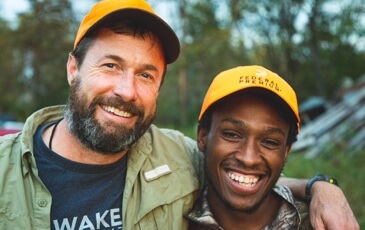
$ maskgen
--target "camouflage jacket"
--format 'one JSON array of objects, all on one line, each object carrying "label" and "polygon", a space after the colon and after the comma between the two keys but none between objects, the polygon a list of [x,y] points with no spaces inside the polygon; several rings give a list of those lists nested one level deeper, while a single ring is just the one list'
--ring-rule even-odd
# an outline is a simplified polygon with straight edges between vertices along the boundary
[{"label": "camouflage jacket", "polygon": [[[282,186],[277,186],[273,188],[273,192],[274,192],[281,197],[283,201],[276,218],[272,222],[271,224],[266,226],[263,230],[276,229],[313,229],[310,223],[309,213],[308,209],[308,205],[300,200],[294,197],[288,187]],[[190,224],[189,229],[204,230],[223,230],[223,228],[218,224],[210,210],[210,208],[207,199],[207,188],[204,192],[192,211],[188,213],[185,217],[190,220]]]}]

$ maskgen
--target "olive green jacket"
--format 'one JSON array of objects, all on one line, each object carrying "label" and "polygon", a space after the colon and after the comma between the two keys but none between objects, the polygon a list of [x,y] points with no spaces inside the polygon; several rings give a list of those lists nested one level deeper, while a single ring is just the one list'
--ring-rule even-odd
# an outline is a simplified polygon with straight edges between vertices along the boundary
[{"label": "olive green jacket", "polygon": [[[145,135],[133,146],[128,155],[127,174],[123,199],[122,217],[123,221],[123,229],[187,229],[187,223],[183,215],[189,212],[199,195],[200,189],[199,185],[203,183],[204,173],[203,158],[196,146],[196,142],[174,130],[160,129],[152,125]],[[50,210],[52,203],[52,197],[38,175],[38,171],[33,153],[33,136],[39,126],[48,122],[59,119],[63,116],[63,106],[53,106],[38,111],[28,118],[21,133],[8,135],[0,138],[0,229],[37,229],[50,229]],[[167,166],[169,170],[162,173],[157,170],[161,166]]]}]

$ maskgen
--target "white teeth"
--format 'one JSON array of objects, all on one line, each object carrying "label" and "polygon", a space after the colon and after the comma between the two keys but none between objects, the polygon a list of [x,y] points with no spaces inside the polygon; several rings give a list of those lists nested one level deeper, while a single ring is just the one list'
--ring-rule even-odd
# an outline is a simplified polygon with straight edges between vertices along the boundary
[{"label": "white teeth", "polygon": [[244,178],[244,183],[250,183],[250,179],[247,177]]},{"label": "white teeth", "polygon": [[119,116],[124,117],[130,117],[133,115],[127,112],[122,111],[114,107],[108,106],[103,106],[103,110],[104,109],[107,111]]},{"label": "white teeth", "polygon": [[230,172],[228,174],[231,179],[237,182],[241,185],[247,187],[252,187],[257,183],[259,179],[258,177],[252,178],[246,176],[234,174]]}]

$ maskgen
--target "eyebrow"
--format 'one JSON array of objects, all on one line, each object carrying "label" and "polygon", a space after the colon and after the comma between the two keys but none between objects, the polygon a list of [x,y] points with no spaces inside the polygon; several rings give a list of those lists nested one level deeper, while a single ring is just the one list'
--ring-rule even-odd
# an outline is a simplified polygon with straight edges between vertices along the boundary
[{"label": "eyebrow", "polygon": [[[226,118],[221,121],[221,123],[230,123],[236,126],[245,127],[247,127],[247,124],[243,121],[231,118]],[[281,134],[285,137],[286,137],[284,131],[282,129],[278,128],[276,128],[268,126],[263,126],[262,129],[268,134],[280,133]]]},{"label": "eyebrow", "polygon": [[[124,59],[119,56],[111,54],[108,54],[106,55],[99,60],[101,60],[105,58],[111,59],[116,61],[120,63],[124,63],[126,62],[125,59]],[[151,64],[142,64],[143,68],[143,69],[147,70],[156,71],[158,72],[158,70],[156,66]]]}]

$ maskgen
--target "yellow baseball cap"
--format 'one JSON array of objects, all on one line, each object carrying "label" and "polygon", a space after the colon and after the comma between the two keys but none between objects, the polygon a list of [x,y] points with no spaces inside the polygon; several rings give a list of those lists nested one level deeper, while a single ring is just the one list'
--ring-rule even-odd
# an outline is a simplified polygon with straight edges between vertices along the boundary
[{"label": "yellow baseball cap", "polygon": [[143,24],[157,35],[161,41],[164,51],[167,64],[173,63],[178,58],[180,51],[180,45],[178,37],[173,30],[163,19],[158,16],[147,2],[143,0],[103,0],[96,3],[82,21],[78,30],[74,44],[74,50],[84,36],[98,23],[110,15],[118,12],[121,18],[125,18],[135,20],[140,22]]},{"label": "yellow baseball cap", "polygon": [[285,80],[275,73],[261,66],[239,66],[222,72],[217,75],[212,82],[205,96],[199,117],[199,122],[207,110],[212,105],[221,99],[238,91],[256,87],[265,89],[273,93],[283,100],[289,107],[297,121],[298,131],[299,133],[299,127],[300,119],[296,94],[292,88]]}]

